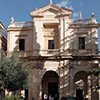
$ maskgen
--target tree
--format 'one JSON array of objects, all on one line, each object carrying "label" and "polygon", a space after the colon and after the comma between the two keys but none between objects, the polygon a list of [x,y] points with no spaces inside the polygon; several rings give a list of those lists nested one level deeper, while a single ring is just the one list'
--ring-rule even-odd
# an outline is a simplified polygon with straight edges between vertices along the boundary
[{"label": "tree", "polygon": [[100,89],[99,82],[99,77],[100,71],[100,67],[96,67],[92,69],[91,70],[89,73],[89,74],[94,75],[97,81],[97,83],[95,87],[96,87],[96,90]]},{"label": "tree", "polygon": [[96,75],[94,76],[98,76],[100,72],[100,67],[95,67],[97,68],[93,68],[90,72],[90,73]]},{"label": "tree", "polygon": [[20,61],[19,56],[18,58],[17,54],[13,54],[10,56],[6,56],[6,55],[2,53],[1,55],[2,55],[0,63],[0,88],[2,89],[6,89],[10,91],[14,91],[25,88],[27,86],[28,78],[29,71],[28,67],[29,63],[26,62],[26,63],[22,61]]}]

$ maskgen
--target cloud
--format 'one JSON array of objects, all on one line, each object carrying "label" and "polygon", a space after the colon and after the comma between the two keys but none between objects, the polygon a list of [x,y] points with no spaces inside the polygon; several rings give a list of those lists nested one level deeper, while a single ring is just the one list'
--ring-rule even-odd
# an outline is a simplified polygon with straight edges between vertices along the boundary
[{"label": "cloud", "polygon": [[[58,6],[62,6],[68,8],[72,10],[74,10],[73,6],[72,5],[71,0],[60,0],[62,1],[56,4]],[[73,18],[75,19],[79,18],[80,14],[80,12],[73,12]],[[83,6],[82,2],[80,5],[81,6]]]},{"label": "cloud", "polygon": [[70,1],[68,0],[63,0],[55,5],[60,6],[62,6],[70,9],[73,10],[73,8]]}]

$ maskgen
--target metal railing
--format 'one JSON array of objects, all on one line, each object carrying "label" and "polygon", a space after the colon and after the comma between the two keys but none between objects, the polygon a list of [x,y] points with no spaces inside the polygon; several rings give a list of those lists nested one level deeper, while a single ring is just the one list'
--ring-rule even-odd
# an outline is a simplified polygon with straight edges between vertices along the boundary
[{"label": "metal railing", "polygon": [[91,19],[80,19],[76,20],[73,20],[72,24],[75,25],[77,25],[84,24],[82,25],[91,24]]},{"label": "metal railing", "polygon": [[14,22],[14,26],[17,27],[32,27],[33,25],[33,23],[31,22]]}]

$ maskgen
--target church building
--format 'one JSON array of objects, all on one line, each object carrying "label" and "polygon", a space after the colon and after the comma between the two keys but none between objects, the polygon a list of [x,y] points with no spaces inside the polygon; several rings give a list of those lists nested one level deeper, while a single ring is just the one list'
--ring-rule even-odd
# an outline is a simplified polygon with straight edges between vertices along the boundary
[{"label": "church building", "polygon": [[[80,17],[77,19],[73,19],[73,12],[71,9],[54,5],[53,6],[52,1],[50,4],[41,8],[38,8],[30,12],[30,15],[32,19],[32,21],[28,22],[15,22],[13,17],[11,20],[10,24],[7,29],[8,35],[7,48],[7,52],[9,53],[13,52],[17,52],[22,60],[26,60],[31,62],[32,63],[31,70],[29,77],[29,89],[25,90],[25,96],[26,100],[42,100],[45,93],[46,93],[53,98],[58,98],[54,100],[60,100],[61,97],[66,96],[74,96],[78,98],[78,100],[100,100],[99,95],[100,95],[100,91],[96,91],[94,87],[93,87],[95,83],[94,84],[95,79],[97,81],[94,76],[90,76],[89,73],[93,67],[98,67],[98,58],[99,60],[98,51],[98,31],[99,25],[96,20],[94,13],[92,13],[88,19],[83,19],[82,17],[82,13],[80,13]],[[97,83],[100,84],[100,82]]]}]

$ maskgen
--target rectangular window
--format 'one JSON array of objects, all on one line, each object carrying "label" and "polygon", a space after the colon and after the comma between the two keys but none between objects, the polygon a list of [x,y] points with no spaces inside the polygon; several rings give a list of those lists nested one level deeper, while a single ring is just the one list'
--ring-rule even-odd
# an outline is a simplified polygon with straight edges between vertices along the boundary
[{"label": "rectangular window", "polygon": [[25,39],[19,39],[19,50],[24,51],[25,49]]},{"label": "rectangular window", "polygon": [[79,49],[85,49],[85,37],[79,37]]},{"label": "rectangular window", "polygon": [[48,49],[54,49],[54,40],[48,40]]}]

